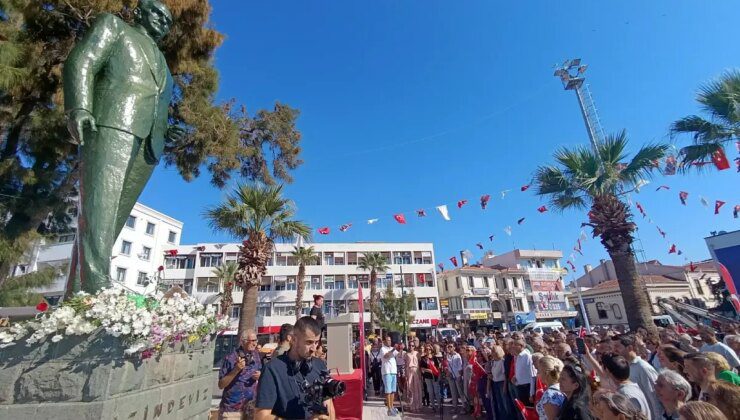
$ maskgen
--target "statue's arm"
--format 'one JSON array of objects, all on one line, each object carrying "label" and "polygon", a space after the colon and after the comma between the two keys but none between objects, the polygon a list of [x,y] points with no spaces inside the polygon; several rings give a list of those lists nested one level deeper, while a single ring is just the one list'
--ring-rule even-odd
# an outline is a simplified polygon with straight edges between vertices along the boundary
[{"label": "statue's arm", "polygon": [[91,114],[93,109],[94,86],[95,76],[105,64],[116,42],[117,38],[121,35],[123,22],[119,18],[107,13],[99,16],[84,36],[71,51],[65,63],[63,75],[64,83],[65,111],[69,113],[76,110],[84,110]]}]

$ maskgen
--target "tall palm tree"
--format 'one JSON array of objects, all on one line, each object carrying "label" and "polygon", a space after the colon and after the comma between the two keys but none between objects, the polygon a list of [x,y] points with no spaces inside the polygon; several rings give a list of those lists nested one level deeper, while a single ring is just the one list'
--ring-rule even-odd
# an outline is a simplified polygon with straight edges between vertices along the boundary
[{"label": "tall palm tree", "polygon": [[390,269],[384,256],[379,252],[368,252],[361,257],[358,264],[358,268],[365,271],[370,271],[370,305],[371,327],[374,332],[377,327],[377,321],[374,315],[377,304],[377,273],[384,273]]},{"label": "tall palm tree", "polygon": [[238,270],[235,277],[236,283],[245,290],[241,305],[238,336],[244,338],[247,330],[255,330],[258,289],[262,278],[265,274],[268,261],[273,250],[275,241],[283,241],[292,240],[298,237],[309,239],[311,230],[308,225],[295,219],[295,207],[292,201],[282,197],[282,186],[267,186],[260,184],[239,184],[226,198],[224,202],[205,210],[204,215],[212,229],[226,232],[237,238],[243,239],[238,258]]},{"label": "tall palm tree", "polygon": [[[736,141],[740,138],[740,71],[733,70],[700,87],[696,100],[708,116],[709,120],[697,115],[691,115],[675,121],[671,126],[671,134],[689,133],[693,135],[693,144],[681,149],[682,165],[684,169],[689,168],[693,164],[706,162],[711,159],[713,154],[726,145]],[[701,164],[695,167],[702,168]]]},{"label": "tall palm tree", "polygon": [[292,255],[299,266],[297,278],[297,287],[296,306],[295,311],[297,320],[301,317],[304,289],[305,285],[304,281],[306,265],[314,265],[318,260],[318,258],[313,247],[308,247],[296,246],[293,250]]},{"label": "tall palm tree", "polygon": [[624,302],[630,328],[634,331],[640,325],[652,330],[655,326],[651,318],[651,308],[641,280],[636,270],[636,259],[631,246],[636,225],[631,221],[632,213],[620,197],[636,187],[641,179],[652,177],[653,161],[664,157],[669,146],[660,144],[643,146],[626,165],[627,135],[623,132],[608,136],[598,147],[597,152],[583,146],[572,150],[563,148],[555,153],[556,166],[540,166],[535,174],[537,195],[548,196],[552,207],[561,211],[572,208],[581,209],[590,208],[588,225],[592,227],[594,237],[599,236],[614,265],[618,282]]},{"label": "tall palm tree", "polygon": [[216,267],[212,270],[212,273],[219,282],[219,284],[223,284],[223,290],[220,306],[220,313],[225,316],[233,303],[233,285],[238,269],[238,265],[233,261],[228,261],[220,266]]}]

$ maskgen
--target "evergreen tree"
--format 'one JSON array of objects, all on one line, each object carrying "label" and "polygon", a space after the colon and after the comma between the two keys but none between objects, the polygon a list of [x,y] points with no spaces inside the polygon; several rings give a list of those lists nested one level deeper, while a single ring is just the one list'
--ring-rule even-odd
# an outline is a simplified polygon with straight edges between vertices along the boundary
[{"label": "evergreen tree", "polygon": [[381,327],[386,331],[394,331],[403,332],[404,319],[406,322],[406,330],[407,332],[415,317],[409,312],[414,310],[416,300],[413,291],[407,292],[404,296],[400,297],[395,294],[392,282],[388,284],[383,296],[380,300],[380,305],[375,311],[375,315]]},{"label": "evergreen tree", "polygon": [[[69,51],[101,12],[112,13],[130,23],[138,0],[0,0],[0,215],[0,238],[13,243],[32,231],[52,232],[66,229],[69,222],[70,197],[76,193],[79,164],[77,146],[70,143],[63,112],[62,69]],[[277,102],[272,110],[260,110],[252,115],[234,101],[217,104],[218,75],[213,62],[214,54],[224,36],[209,25],[210,8],[209,0],[163,0],[173,14],[174,23],[170,33],[160,45],[175,80],[175,90],[170,110],[172,122],[184,126],[188,132],[183,141],[166,145],[163,163],[176,168],[186,181],[198,177],[205,165],[214,186],[223,187],[233,175],[268,184],[292,181],[289,171],[301,164],[299,142],[301,137],[295,126],[298,110]],[[4,281],[14,261],[0,258],[0,285]]]}]

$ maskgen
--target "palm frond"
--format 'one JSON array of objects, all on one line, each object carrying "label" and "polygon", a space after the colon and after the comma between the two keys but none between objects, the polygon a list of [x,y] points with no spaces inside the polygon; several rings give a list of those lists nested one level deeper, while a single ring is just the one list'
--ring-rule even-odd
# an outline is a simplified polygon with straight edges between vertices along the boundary
[{"label": "palm frond", "polygon": [[541,166],[537,168],[534,177],[536,181],[536,195],[547,195],[564,192],[572,188],[572,180],[568,179],[564,172],[558,168],[553,166]]},{"label": "palm frond", "polygon": [[621,163],[626,157],[625,151],[627,146],[626,130],[623,130],[616,134],[611,134],[606,136],[603,142],[599,145],[598,150],[599,157],[602,163],[606,167],[615,167]]},{"label": "palm frond", "polygon": [[662,159],[667,153],[669,146],[665,144],[654,144],[644,146],[637,152],[629,163],[618,175],[619,179],[624,183],[634,187],[642,178],[648,179],[652,177],[655,168],[654,161]]},{"label": "palm frond", "polygon": [[679,167],[682,172],[686,172],[695,167],[699,171],[703,170],[705,165],[711,163],[712,155],[722,147],[719,143],[703,143],[686,146],[682,148],[679,153],[680,163]]},{"label": "palm frond", "polygon": [[737,131],[724,125],[711,122],[704,119],[696,115],[691,115],[678,120],[671,125],[670,132],[673,135],[681,133],[692,134],[695,143],[703,143],[730,140],[737,135]]},{"label": "palm frond", "polygon": [[697,101],[701,104],[705,111],[712,115],[715,119],[719,119],[730,125],[734,125],[740,122],[739,104],[740,100],[740,72],[733,70],[724,74],[717,79],[710,82],[700,87],[699,93],[697,95]]}]

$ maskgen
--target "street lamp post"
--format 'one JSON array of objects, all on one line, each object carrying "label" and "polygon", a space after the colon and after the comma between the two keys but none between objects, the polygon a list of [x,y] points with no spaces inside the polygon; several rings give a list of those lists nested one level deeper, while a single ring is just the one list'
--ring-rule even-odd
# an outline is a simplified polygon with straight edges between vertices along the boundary
[{"label": "street lamp post", "polygon": [[403,334],[402,341],[405,347],[407,344],[407,327],[406,318],[407,314],[406,307],[405,283],[405,281],[402,266],[403,260],[401,260],[401,264],[399,264],[400,269],[401,285],[402,297],[401,302],[403,306],[402,307]]}]

